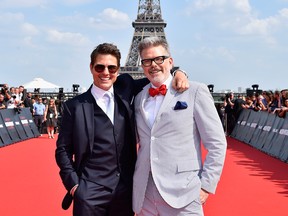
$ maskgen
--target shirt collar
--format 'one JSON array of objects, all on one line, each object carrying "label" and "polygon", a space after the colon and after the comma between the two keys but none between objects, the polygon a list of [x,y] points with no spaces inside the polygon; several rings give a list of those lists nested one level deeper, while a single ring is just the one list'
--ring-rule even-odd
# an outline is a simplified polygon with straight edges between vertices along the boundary
[{"label": "shirt collar", "polygon": [[99,99],[103,97],[105,93],[109,92],[113,97],[114,94],[114,89],[112,84],[111,88],[107,91],[106,91],[98,87],[93,83],[91,90],[91,92],[95,99]]}]

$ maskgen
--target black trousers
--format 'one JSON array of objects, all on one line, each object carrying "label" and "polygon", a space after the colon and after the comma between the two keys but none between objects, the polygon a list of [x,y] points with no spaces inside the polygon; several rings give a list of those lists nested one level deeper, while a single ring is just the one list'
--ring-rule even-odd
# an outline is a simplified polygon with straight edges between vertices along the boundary
[{"label": "black trousers", "polygon": [[34,122],[37,127],[40,134],[42,134],[42,130],[44,117],[43,115],[35,115],[34,118]]},{"label": "black trousers", "polygon": [[134,216],[132,208],[132,185],[127,186],[120,180],[117,187],[114,191],[108,188],[90,181],[84,179],[80,179],[79,185],[74,195],[74,199],[73,214],[75,216]]}]

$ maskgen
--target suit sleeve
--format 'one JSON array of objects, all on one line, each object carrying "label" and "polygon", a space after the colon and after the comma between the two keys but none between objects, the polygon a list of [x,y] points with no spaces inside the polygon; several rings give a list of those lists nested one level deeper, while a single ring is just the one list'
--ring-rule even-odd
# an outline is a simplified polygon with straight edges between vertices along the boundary
[{"label": "suit sleeve", "polygon": [[224,130],[219,117],[217,113],[213,98],[206,85],[201,84],[197,90],[195,97],[195,117],[196,123],[200,136],[202,142],[205,148],[208,152],[206,156],[205,160],[203,164],[203,170],[201,174],[201,178],[202,188],[206,190],[211,193],[215,193],[217,185],[221,175],[223,167],[226,151],[227,144],[225,135]]},{"label": "suit sleeve", "polygon": [[[119,90],[120,91],[127,91],[128,88],[129,90],[130,92],[131,90],[131,95],[136,96],[143,88],[146,85],[150,82],[147,78],[144,78],[135,80],[128,74],[122,74],[118,76],[116,83],[117,87]],[[115,87],[115,84],[114,85]]]},{"label": "suit sleeve", "polygon": [[62,117],[61,126],[57,142],[56,152],[55,153],[57,165],[59,166],[60,170],[60,175],[63,183],[65,187],[68,191],[77,184],[79,180],[77,174],[75,170],[75,165],[73,159],[74,152],[72,139],[73,135],[72,136],[73,130],[73,117],[66,103],[65,103]]},{"label": "suit sleeve", "polygon": [[146,78],[141,78],[143,79],[134,80],[134,96],[136,96],[141,90],[142,92],[143,87],[147,85],[150,81]]}]

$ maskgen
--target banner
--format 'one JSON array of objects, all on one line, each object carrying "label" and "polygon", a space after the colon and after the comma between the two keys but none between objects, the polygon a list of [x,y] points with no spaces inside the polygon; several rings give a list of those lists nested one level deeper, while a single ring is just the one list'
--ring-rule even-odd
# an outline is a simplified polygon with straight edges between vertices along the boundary
[{"label": "banner", "polygon": [[236,125],[231,134],[231,136],[252,146],[270,155],[280,159],[283,161],[288,162],[288,116],[285,118],[281,118],[274,114],[263,111],[257,112],[250,110],[245,109],[241,113],[238,120]]}]

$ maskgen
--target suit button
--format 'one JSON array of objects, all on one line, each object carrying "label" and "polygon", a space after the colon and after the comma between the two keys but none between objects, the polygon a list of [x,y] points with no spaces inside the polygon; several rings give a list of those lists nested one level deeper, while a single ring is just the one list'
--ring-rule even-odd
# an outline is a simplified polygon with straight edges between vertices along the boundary
[{"label": "suit button", "polygon": [[116,176],[119,177],[120,177],[120,173],[117,173]]}]

